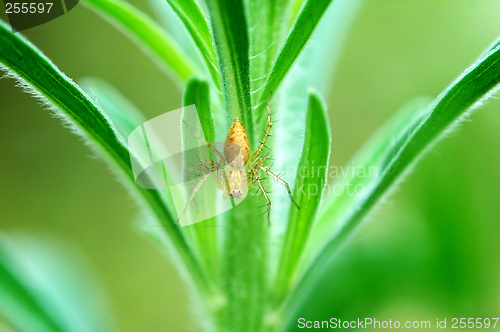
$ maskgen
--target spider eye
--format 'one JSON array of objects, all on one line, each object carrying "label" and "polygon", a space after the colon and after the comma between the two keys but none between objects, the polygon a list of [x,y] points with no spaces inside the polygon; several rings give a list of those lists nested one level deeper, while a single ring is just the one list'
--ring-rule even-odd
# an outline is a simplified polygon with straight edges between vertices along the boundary
[{"label": "spider eye", "polygon": [[232,190],[231,192],[231,196],[234,198],[239,198],[244,195],[244,192],[241,190]]}]

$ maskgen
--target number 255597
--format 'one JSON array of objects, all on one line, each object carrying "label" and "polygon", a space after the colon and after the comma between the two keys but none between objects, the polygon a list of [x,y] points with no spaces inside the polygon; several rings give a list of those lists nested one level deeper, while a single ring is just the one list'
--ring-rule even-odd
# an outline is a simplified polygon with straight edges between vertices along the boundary
[{"label": "number 255597", "polygon": [[21,13],[25,14],[30,13],[32,14],[37,13],[41,14],[44,13],[49,13],[54,3],[6,3],[6,14],[17,14]]},{"label": "number 255597", "polygon": [[494,328],[496,327],[499,320],[499,318],[452,318],[452,324],[451,328],[459,328],[463,329],[464,328]]}]

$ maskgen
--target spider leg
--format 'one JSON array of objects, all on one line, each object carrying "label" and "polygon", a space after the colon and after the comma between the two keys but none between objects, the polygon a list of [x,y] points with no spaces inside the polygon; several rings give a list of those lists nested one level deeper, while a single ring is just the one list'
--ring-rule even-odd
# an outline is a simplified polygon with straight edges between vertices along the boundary
[{"label": "spider leg", "polygon": [[185,120],[182,121],[184,124],[198,140],[203,141],[205,141],[205,139],[203,138],[189,126]]},{"label": "spider leg", "polygon": [[225,167],[225,159],[222,153],[217,150],[212,144],[208,143],[207,143],[212,150],[213,151],[214,151],[218,158],[219,159],[218,166],[221,169]]},{"label": "spider leg", "polygon": [[262,164],[264,161],[269,159],[270,157],[271,156],[266,156],[264,157],[258,158],[255,162],[253,167],[251,167],[248,171],[248,175],[247,188],[250,189],[251,189],[257,180],[257,179],[254,175],[254,173],[258,173],[254,170],[258,169],[258,166]]},{"label": "spider leg", "polygon": [[186,179],[190,179],[191,174],[196,170],[197,170],[195,174],[194,179],[198,178],[207,173],[213,172],[217,170],[218,166],[218,164],[214,164],[211,160],[200,160],[199,163],[199,168],[197,169],[195,165],[191,164],[191,166],[186,169]]},{"label": "spider leg", "polygon": [[268,208],[267,210],[267,214],[268,226],[270,226],[270,217],[271,205],[271,201],[262,183],[262,181],[257,171],[254,171],[254,174],[258,183],[259,187],[263,194],[266,200]]},{"label": "spider leg", "polygon": [[[224,163],[225,159],[223,155],[220,151],[218,151],[214,145],[209,142],[204,141],[206,140],[205,139],[199,136],[199,134],[194,131],[186,122],[187,121],[183,121],[184,125],[188,128],[195,137],[199,140],[206,143],[209,148],[213,151],[214,151],[217,156],[219,160],[219,167],[222,168],[224,167]],[[212,163],[213,165],[213,160]]]},{"label": "spider leg", "polygon": [[195,170],[195,166],[193,165],[192,165],[186,169],[186,178],[189,178],[190,174]]},{"label": "spider leg", "polygon": [[292,202],[296,207],[300,209],[299,205],[296,203],[294,199],[288,183],[281,178],[270,170],[269,168],[260,164],[257,164],[256,166],[257,168],[262,170],[284,185],[287,191]]},{"label": "spider leg", "polygon": [[226,191],[227,195],[230,195],[231,191],[231,190],[228,178],[225,169],[224,169],[221,171],[222,175],[223,180],[224,178],[224,183],[226,187]]},{"label": "spider leg", "polygon": [[253,186],[257,180],[257,179],[254,175],[254,171],[252,170],[248,179],[247,184],[248,182],[247,186],[249,189],[253,187]]},{"label": "spider leg", "polygon": [[269,154],[268,156],[262,157],[257,160],[257,163],[260,164],[269,159],[270,158]]},{"label": "spider leg", "polygon": [[208,174],[203,175],[201,179],[196,184],[193,188],[189,199],[181,213],[175,223],[175,224],[179,224],[178,223],[183,216],[187,210],[187,209],[194,198],[194,197],[205,181],[210,177],[211,173],[206,173]]},{"label": "spider leg", "polygon": [[266,111],[267,109],[268,121],[268,125],[263,138],[258,149],[257,150],[252,156],[252,161],[257,160],[258,158],[261,154],[263,150],[266,146],[265,145],[266,141],[269,136],[272,127],[272,123],[270,111],[270,101],[272,96],[272,92],[267,102]]}]

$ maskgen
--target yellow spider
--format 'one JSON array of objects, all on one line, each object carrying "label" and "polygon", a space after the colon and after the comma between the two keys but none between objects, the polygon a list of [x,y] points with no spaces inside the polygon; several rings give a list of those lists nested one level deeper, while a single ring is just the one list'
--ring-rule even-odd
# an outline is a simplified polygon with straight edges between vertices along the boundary
[{"label": "yellow spider", "polygon": [[[247,135],[244,126],[239,118],[235,118],[234,122],[229,130],[224,147],[224,154],[217,150],[211,143],[206,143],[217,156],[218,162],[208,161],[201,161],[201,166],[195,177],[199,179],[192,189],[190,196],[183,210],[176,221],[176,225],[187,210],[196,193],[214,171],[217,175],[217,186],[220,189],[225,189],[225,194],[234,198],[245,198],[247,194],[247,188],[250,189],[257,181],[259,189],[262,191],[267,203],[267,212],[268,224],[270,221],[271,201],[268,194],[265,189],[258,171],[263,171],[284,185],[293,204],[298,208],[287,182],[282,179],[262,163],[270,156],[261,157],[267,139],[271,131],[272,123],[269,104],[271,97],[270,95],[266,108],[268,117],[268,125],[262,140],[258,149],[250,156],[250,147]],[[188,172],[193,171],[194,167],[191,167]]]}]

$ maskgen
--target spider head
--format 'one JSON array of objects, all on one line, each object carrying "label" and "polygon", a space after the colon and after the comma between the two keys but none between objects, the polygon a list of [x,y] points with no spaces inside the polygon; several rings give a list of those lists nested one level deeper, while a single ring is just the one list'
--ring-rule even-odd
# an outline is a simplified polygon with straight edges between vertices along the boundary
[{"label": "spider head", "polygon": [[240,198],[245,196],[246,194],[243,190],[236,188],[230,191],[229,195],[234,198]]},{"label": "spider head", "polygon": [[247,186],[247,182],[246,173],[244,168],[237,169],[230,167],[232,166],[227,166],[226,171],[226,176],[228,183],[228,189],[227,193],[233,198],[245,198],[248,190]]}]

